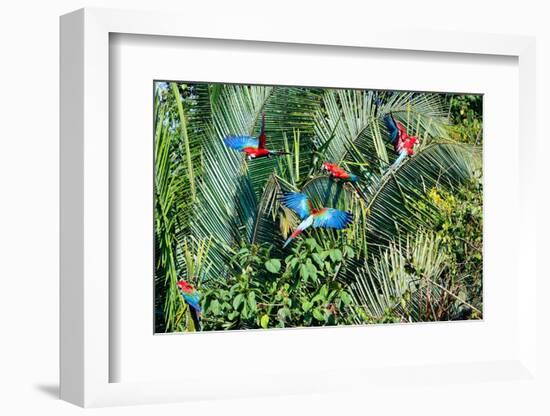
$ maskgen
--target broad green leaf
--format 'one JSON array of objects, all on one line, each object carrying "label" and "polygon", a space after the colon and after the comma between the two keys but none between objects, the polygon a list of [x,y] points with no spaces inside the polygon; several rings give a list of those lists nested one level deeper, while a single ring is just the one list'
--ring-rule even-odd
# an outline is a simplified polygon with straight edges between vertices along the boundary
[{"label": "broad green leaf", "polygon": [[313,310],[313,316],[319,321],[325,321],[325,315],[323,311],[322,311],[318,308],[317,308]]},{"label": "broad green leaf", "polygon": [[349,305],[352,301],[350,296],[347,292],[343,291],[340,294],[340,298],[345,305]]},{"label": "broad green leaf", "polygon": [[252,312],[256,311],[257,306],[255,293],[254,292],[250,292],[248,295],[248,305],[251,311]]},{"label": "broad green leaf", "polygon": [[278,273],[279,272],[281,267],[281,263],[279,259],[269,259],[265,264],[266,269],[270,272],[274,274]]},{"label": "broad green leaf", "polygon": [[337,249],[334,249],[330,251],[330,257],[334,262],[341,261],[342,259],[342,254],[341,250]]},{"label": "broad green leaf", "polygon": [[300,267],[300,277],[306,281],[309,276],[309,271],[307,265],[303,264]]},{"label": "broad green leaf", "polygon": [[242,303],[243,305],[245,298],[245,297],[243,294],[239,293],[234,299],[232,305],[233,303],[233,308],[236,310],[238,310]]},{"label": "broad green leaf", "polygon": [[279,319],[279,320],[284,322],[291,314],[290,309],[286,307],[285,307],[278,309],[277,315]]},{"label": "broad green leaf", "polygon": [[309,311],[311,309],[312,305],[312,303],[306,300],[302,302],[302,310],[305,312]]},{"label": "broad green leaf", "polygon": [[216,299],[214,299],[210,304],[210,309],[214,315],[218,315],[220,312],[220,305],[218,300]]}]

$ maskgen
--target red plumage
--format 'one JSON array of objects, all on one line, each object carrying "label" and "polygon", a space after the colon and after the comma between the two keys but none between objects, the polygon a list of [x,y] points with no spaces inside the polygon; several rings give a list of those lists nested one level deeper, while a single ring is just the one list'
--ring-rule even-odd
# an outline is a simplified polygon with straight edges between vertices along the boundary
[{"label": "red plumage", "polygon": [[354,183],[357,182],[358,178],[357,176],[353,174],[348,172],[342,168],[335,164],[327,162],[323,162],[322,169],[326,170],[332,178],[350,182]]},{"label": "red plumage", "polygon": [[245,135],[232,135],[224,137],[224,143],[231,148],[238,151],[244,152],[249,160],[265,157],[285,155],[289,153],[282,151],[277,151],[269,150],[266,145],[267,138],[265,132],[265,114],[262,112],[261,126],[260,135],[256,137]]},{"label": "red plumage", "polygon": [[349,173],[335,164],[330,163],[328,162],[324,162],[323,165],[325,168],[333,177],[341,179],[347,179],[350,177]]},{"label": "red plumage", "polygon": [[397,127],[399,131],[398,138],[394,146],[395,151],[399,154],[402,150],[406,150],[408,155],[411,156],[414,154],[414,147],[419,141],[417,137],[408,135],[408,134],[404,126],[397,122],[396,123]]},{"label": "red plumage", "polygon": [[247,157],[252,158],[257,158],[269,156],[270,152],[269,150],[265,148],[265,139],[266,141],[265,134],[263,136],[263,143],[264,147],[262,149],[261,144],[262,136],[260,136],[260,145],[258,148],[252,147],[247,147],[243,149],[243,152],[246,153]]}]

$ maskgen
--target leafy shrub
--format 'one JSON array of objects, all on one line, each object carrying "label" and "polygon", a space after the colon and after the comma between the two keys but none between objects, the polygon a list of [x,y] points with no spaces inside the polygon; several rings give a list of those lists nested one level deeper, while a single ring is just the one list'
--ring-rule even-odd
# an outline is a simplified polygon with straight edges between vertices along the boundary
[{"label": "leafy shrub", "polygon": [[450,130],[451,136],[454,140],[466,143],[478,145],[482,143],[482,95],[454,95],[450,101],[450,114],[453,124]]},{"label": "leafy shrub", "polygon": [[482,197],[482,182],[475,178],[453,193],[448,191],[432,189],[429,196],[439,209],[439,220],[435,225],[434,230],[442,240],[442,246],[450,260],[449,267],[449,273],[452,277],[450,285],[459,287],[458,292],[460,297],[468,299],[480,309],[482,304],[482,277],[483,265],[482,256],[483,240],[482,236],[483,220]]},{"label": "leafy shrub", "polygon": [[344,284],[338,280],[338,274],[345,259],[354,255],[353,249],[345,245],[341,248],[320,245],[312,237],[298,243],[291,254],[282,261],[276,258],[270,258],[270,248],[243,244],[233,258],[233,273],[229,279],[214,283],[208,288],[203,290],[204,329],[224,329],[317,326],[353,323],[349,310],[351,297]]}]

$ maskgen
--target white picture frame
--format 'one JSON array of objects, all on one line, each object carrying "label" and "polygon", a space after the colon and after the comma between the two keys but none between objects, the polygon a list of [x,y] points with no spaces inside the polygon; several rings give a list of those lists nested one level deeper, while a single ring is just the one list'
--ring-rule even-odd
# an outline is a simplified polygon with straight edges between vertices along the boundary
[{"label": "white picture frame", "polygon": [[[356,386],[371,385],[374,379],[390,380],[398,376],[426,382],[445,369],[465,379],[494,381],[500,379],[537,382],[536,346],[536,283],[537,277],[535,240],[535,190],[527,168],[533,169],[533,160],[529,156],[536,145],[535,126],[535,44],[534,38],[500,35],[393,31],[383,32],[364,28],[331,34],[313,29],[305,33],[296,28],[281,28],[267,24],[243,34],[235,34],[231,23],[221,20],[210,28],[189,20],[182,26],[184,17],[174,13],[125,11],[101,9],[82,9],[61,17],[61,223],[60,227],[61,253],[61,331],[60,348],[61,398],[81,406],[97,406],[168,402],[215,397],[232,397],[270,394],[255,381],[231,386],[212,385],[208,391],[198,383],[195,388],[175,382],[111,382],[110,365],[117,357],[110,348],[110,311],[112,299],[109,295],[110,255],[109,249],[110,227],[110,170],[112,161],[109,157],[109,69],[110,35],[120,33],[137,35],[216,39],[256,42],[278,42],[283,49],[285,44],[318,45],[412,51],[426,51],[444,54],[498,55],[517,58],[519,71],[519,141],[531,144],[528,152],[525,145],[519,147],[519,195],[517,272],[523,271],[517,294],[517,310],[513,316],[519,323],[518,345],[507,360],[457,364],[451,361],[433,365],[418,364],[411,360],[409,365],[416,368],[413,372],[405,367],[372,369],[367,372],[345,368],[330,371],[336,380],[353,379]],[[311,373],[290,381],[282,375],[269,374],[272,386],[284,380],[286,386],[280,393],[306,393],[350,388],[351,383],[338,383],[328,386]]]}]

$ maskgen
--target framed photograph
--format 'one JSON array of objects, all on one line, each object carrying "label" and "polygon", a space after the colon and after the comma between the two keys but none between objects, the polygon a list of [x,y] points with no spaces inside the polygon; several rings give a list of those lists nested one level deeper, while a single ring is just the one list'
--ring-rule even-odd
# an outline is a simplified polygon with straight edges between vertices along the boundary
[{"label": "framed photograph", "polygon": [[472,34],[379,32],[374,29],[328,36],[320,31],[278,30],[275,26],[237,36],[223,20],[212,32],[192,22],[182,28],[181,17],[173,14],[84,9],[61,17],[61,398],[82,406],[94,406],[356,390],[383,391],[398,377],[402,382],[391,388],[409,390],[412,385],[453,382],[470,383],[480,389],[503,381],[536,383],[536,299],[534,191],[528,168],[533,168],[526,146],[534,146],[535,46],[532,38]]}]

